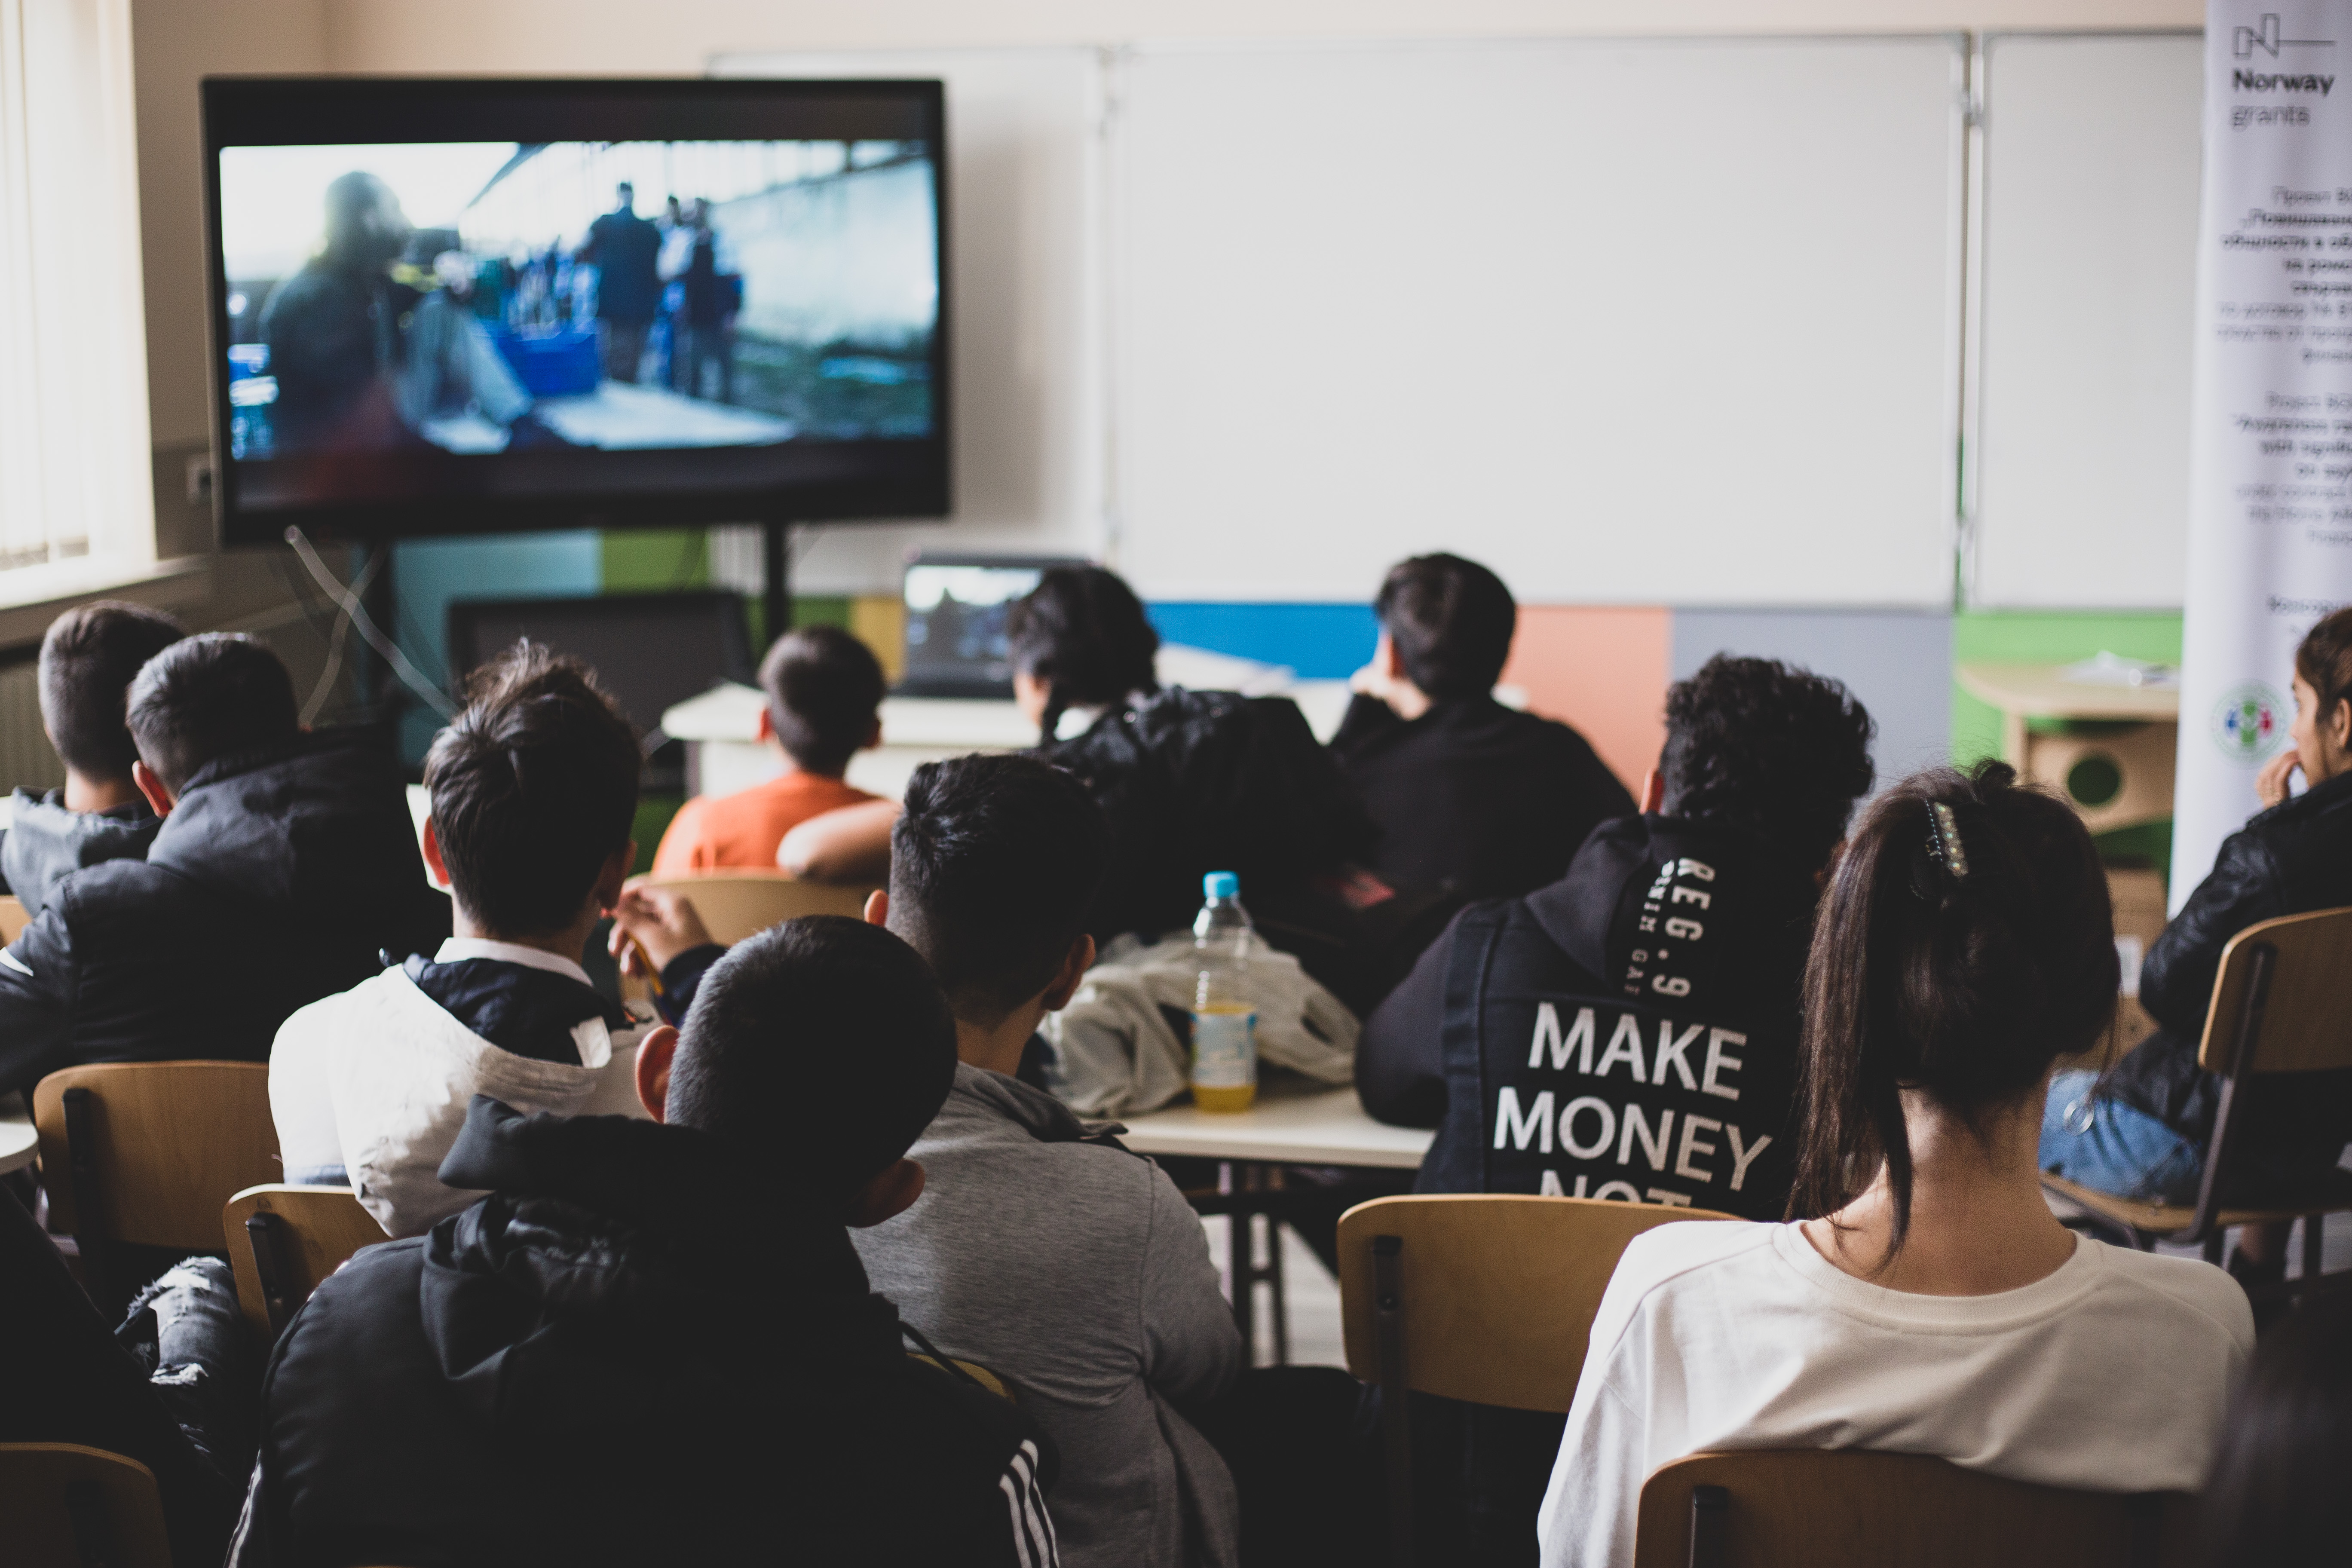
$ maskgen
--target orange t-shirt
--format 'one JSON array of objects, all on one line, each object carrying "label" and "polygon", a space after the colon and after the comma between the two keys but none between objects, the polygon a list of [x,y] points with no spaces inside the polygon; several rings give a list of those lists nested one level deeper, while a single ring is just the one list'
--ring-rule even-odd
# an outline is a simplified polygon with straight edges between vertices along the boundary
[{"label": "orange t-shirt", "polygon": [[722,797],[696,796],[680,809],[663,836],[652,867],[655,875],[673,875],[724,868],[774,869],[780,840],[790,829],[804,820],[838,808],[879,798],[836,779],[793,770],[761,784]]}]

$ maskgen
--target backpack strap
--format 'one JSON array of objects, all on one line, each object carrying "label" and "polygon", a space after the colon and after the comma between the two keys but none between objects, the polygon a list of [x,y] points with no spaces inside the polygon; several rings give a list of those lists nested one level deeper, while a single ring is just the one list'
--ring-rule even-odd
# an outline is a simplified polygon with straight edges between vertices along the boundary
[{"label": "backpack strap", "polygon": [[1477,1152],[1473,1169],[1446,1172],[1450,1184],[1443,1191],[1489,1191],[1483,1109],[1492,1100],[1484,1047],[1484,1012],[1491,972],[1501,937],[1517,900],[1499,900],[1471,905],[1454,923],[1446,967],[1441,1048],[1448,1087],[1447,1120],[1456,1161],[1468,1165],[1459,1133],[1467,1131]]}]

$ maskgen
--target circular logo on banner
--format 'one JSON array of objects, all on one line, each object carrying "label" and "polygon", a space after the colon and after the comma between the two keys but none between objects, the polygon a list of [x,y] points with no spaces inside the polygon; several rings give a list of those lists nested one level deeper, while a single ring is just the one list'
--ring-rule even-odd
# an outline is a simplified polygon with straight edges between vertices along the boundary
[{"label": "circular logo on banner", "polygon": [[2233,762],[2247,764],[2260,763],[2279,750],[2288,738],[2288,711],[2283,696],[2263,682],[2247,682],[2230,689],[2213,710],[2210,734],[2221,753]]}]

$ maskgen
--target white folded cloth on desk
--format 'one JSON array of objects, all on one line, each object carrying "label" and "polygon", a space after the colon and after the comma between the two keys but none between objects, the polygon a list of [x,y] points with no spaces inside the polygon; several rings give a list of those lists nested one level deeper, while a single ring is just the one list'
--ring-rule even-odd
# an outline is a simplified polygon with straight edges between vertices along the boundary
[{"label": "white folded cloth on desk", "polygon": [[[1055,1094],[1081,1116],[1138,1115],[1169,1104],[1187,1089],[1189,1017],[1199,964],[1190,933],[1176,933],[1147,945],[1132,935],[1117,938],[1105,950],[1066,1009],[1045,1018],[1043,1030],[1056,1052],[1048,1080]],[[1335,1086],[1351,1081],[1360,1022],[1334,995],[1305,973],[1297,960],[1253,935],[1248,982],[1257,1006],[1255,1035],[1260,1065],[1284,1068]]]}]

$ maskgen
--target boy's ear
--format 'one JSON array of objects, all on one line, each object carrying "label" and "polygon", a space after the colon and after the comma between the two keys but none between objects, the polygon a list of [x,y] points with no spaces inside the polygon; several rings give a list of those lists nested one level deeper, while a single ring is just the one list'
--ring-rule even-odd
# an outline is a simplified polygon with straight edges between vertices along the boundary
[{"label": "boy's ear", "polygon": [[882,744],[883,726],[878,711],[859,748],[863,750],[877,748]]},{"label": "boy's ear", "polygon": [[666,1100],[671,1069],[679,1037],[677,1028],[664,1024],[647,1032],[639,1043],[635,1067],[635,1086],[641,1104],[656,1123],[666,1121]]},{"label": "boy's ear", "polygon": [[1654,766],[1646,772],[1638,802],[1638,809],[1645,815],[1662,811],[1664,796],[1664,781],[1661,770]]},{"label": "boy's ear", "polygon": [[851,1227],[865,1228],[879,1225],[909,1208],[920,1196],[926,1184],[926,1171],[919,1162],[901,1158],[882,1171],[851,1194],[845,1208],[844,1220]]},{"label": "boy's ear", "polygon": [[1041,999],[1045,1012],[1057,1012],[1067,1005],[1095,960],[1096,945],[1091,935],[1082,934],[1073,942],[1061,968]]},{"label": "boy's ear", "polygon": [[887,890],[877,888],[870,893],[863,907],[862,916],[866,924],[887,927],[888,912],[888,896]]},{"label": "boy's ear", "polygon": [[756,738],[759,742],[764,743],[773,741],[776,735],[772,714],[764,703],[760,711],[757,724]]},{"label": "boy's ear", "polygon": [[158,817],[168,816],[177,803],[175,794],[141,760],[133,760],[131,773],[133,783]]},{"label": "boy's ear", "polygon": [[421,850],[427,868],[437,886],[445,888],[452,886],[442,849],[438,843],[435,824],[428,816],[421,836]]}]

